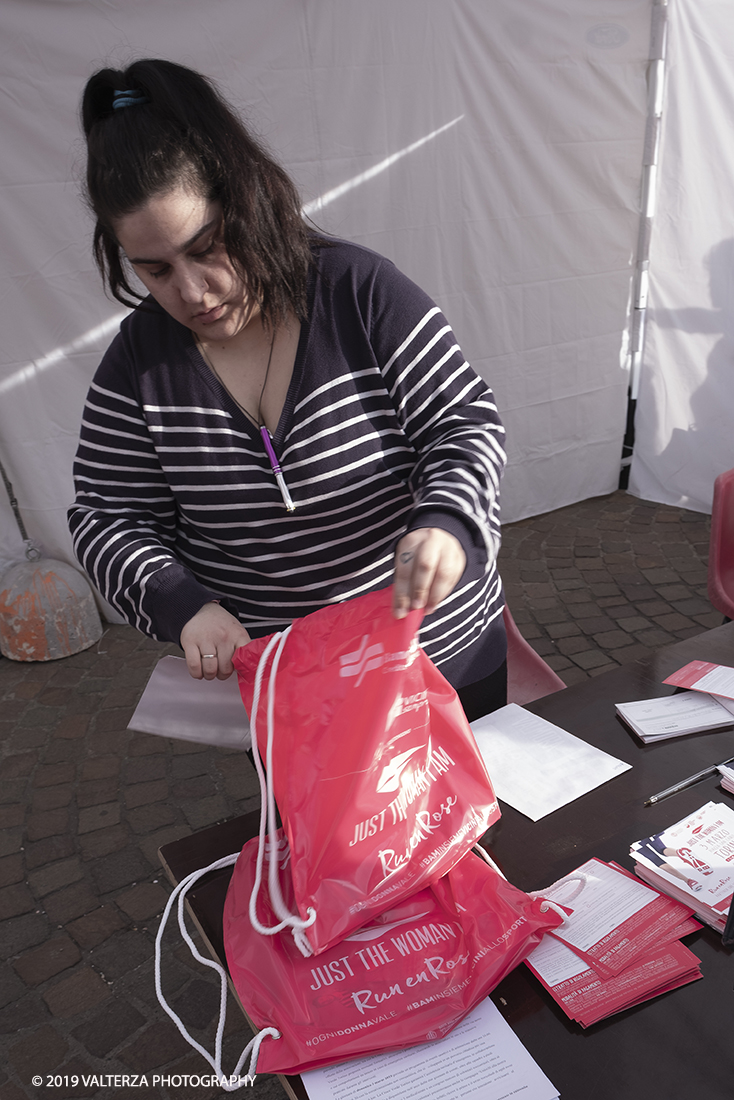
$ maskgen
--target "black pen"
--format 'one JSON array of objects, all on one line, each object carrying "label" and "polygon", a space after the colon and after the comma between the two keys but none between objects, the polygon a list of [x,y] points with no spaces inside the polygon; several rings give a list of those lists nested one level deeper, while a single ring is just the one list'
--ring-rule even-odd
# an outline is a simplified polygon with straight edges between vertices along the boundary
[{"label": "black pen", "polygon": [[709,767],[652,796],[644,802],[645,806],[653,805],[665,798],[686,789],[700,781],[708,777],[715,775],[719,767],[734,762],[734,757]]}]

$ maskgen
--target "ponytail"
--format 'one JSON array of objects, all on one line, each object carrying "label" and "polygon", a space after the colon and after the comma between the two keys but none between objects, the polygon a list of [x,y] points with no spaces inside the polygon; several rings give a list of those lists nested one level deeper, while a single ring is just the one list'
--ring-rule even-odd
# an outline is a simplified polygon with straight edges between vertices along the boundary
[{"label": "ponytail", "polygon": [[130,306],[142,297],[131,287],[114,227],[117,220],[145,205],[152,197],[181,186],[220,202],[223,211],[224,243],[234,268],[258,300],[264,317],[274,325],[292,309],[302,320],[306,313],[306,284],[310,259],[309,232],[302,218],[298,193],[289,177],[256,140],[208,79],[182,66],[164,60],[140,60],[123,71],[103,69],[93,75],[85,87],[80,114],[88,148],[86,198],[95,216],[94,255],[107,286],[116,299]]}]

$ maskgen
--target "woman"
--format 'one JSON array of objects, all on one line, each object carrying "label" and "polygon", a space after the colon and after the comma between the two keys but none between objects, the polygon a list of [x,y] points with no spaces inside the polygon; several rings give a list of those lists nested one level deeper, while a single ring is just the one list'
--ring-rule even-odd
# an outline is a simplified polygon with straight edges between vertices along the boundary
[{"label": "woman", "polygon": [[394,583],[394,614],[426,608],[420,642],[461,695],[471,718],[502,704],[505,682],[501,584],[494,565],[499,544],[498,486],[504,461],[503,432],[491,394],[464,361],[454,336],[437,307],[387,260],[366,249],[324,237],[306,228],[292,181],[257,144],[205,77],[167,61],[143,60],[122,72],[106,69],[92,76],[85,90],[81,112],[88,146],[87,193],[96,221],[94,254],[112,295],[127,305],[141,298],[129,281],[130,268],[149,292],[107,351],[89,393],[75,469],[77,499],[69,514],[77,556],[102,593],[135,627],[159,639],[180,642],[193,677],[228,677],[234,649],[320,607]]}]

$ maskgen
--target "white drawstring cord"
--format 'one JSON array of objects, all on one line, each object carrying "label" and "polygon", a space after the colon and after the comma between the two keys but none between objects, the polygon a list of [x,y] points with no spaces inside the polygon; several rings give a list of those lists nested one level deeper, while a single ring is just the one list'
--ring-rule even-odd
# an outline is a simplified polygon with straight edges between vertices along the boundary
[{"label": "white drawstring cord", "polygon": [[[221,1088],[228,1092],[232,1092],[241,1087],[239,1082],[240,1072],[249,1053],[251,1053],[247,1084],[254,1079],[260,1046],[265,1037],[281,1038],[280,1032],[274,1027],[263,1028],[244,1048],[232,1074],[225,1078],[222,1069],[222,1042],[226,1019],[227,975],[223,967],[213,960],[200,954],[189,934],[185,923],[184,900],[189,888],[208,872],[231,866],[237,861],[239,853],[234,853],[218,860],[206,867],[192,872],[178,883],[169,898],[161,919],[155,943],[155,987],[158,1001],[190,1045],[200,1053],[215,1072]],[[219,1020],[216,1033],[214,1057],[189,1034],[180,1018],[168,1004],[163,995],[161,977],[161,948],[163,936],[171,910],[178,899],[178,921],[180,930],[194,957],[205,966],[218,972],[220,979],[220,1003]],[[238,1078],[234,1083],[231,1078]]]},{"label": "white drawstring cord", "polygon": [[268,805],[268,797],[265,778],[258,749],[257,730],[257,716],[263,675],[267,658],[281,636],[277,634],[270,639],[264,650],[257,667],[254,685],[252,711],[250,718],[250,726],[253,758],[260,786],[261,808],[255,875],[255,879],[249,902],[249,916],[253,928],[262,935],[272,935],[286,927],[285,921],[272,928],[262,925],[256,915],[256,904],[262,878],[262,868],[265,851],[265,836],[267,821],[266,809]]},{"label": "white drawstring cord", "polygon": [[475,844],[472,850],[482,858],[498,874],[506,881],[506,877],[485,849],[479,844]]},{"label": "white drawstring cord", "polygon": [[569,915],[562,910],[561,905],[546,898],[546,894],[568,883],[577,882],[577,887],[565,901],[570,902],[574,900],[584,888],[588,881],[589,877],[585,872],[574,872],[558,880],[549,887],[542,890],[528,893],[532,899],[542,899],[541,912],[552,909],[561,916],[565,923]]},{"label": "white drawstring cord", "polygon": [[546,899],[544,899],[541,904],[539,912],[544,913],[551,909],[559,916],[564,924],[565,924],[568,918],[568,915],[558,904]]},{"label": "white drawstring cord", "polygon": [[[287,910],[280,888],[276,831],[276,810],[272,778],[273,772],[272,753],[273,749],[275,688],[278,666],[291,628],[290,626],[280,634],[274,635],[267,644],[258,663],[254,684],[252,710],[250,722],[253,756],[260,785],[261,799],[261,811],[255,879],[249,902],[249,916],[253,928],[262,935],[273,935],[290,926],[296,946],[303,956],[308,958],[314,952],[305,934],[305,929],[311,926],[317,917],[313,907],[308,908],[309,917],[305,920]],[[269,852],[268,885],[271,904],[280,924],[270,927],[261,924],[256,912],[257,899],[262,879],[262,867],[265,850],[265,836],[266,826],[268,832]],[[269,655],[275,649],[268,683],[266,715],[267,719],[267,735],[266,752],[267,778],[263,773],[257,742],[257,718],[264,672]]]},{"label": "white drawstring cord", "polygon": [[[547,899],[544,895],[549,891],[562,884],[576,880],[580,885],[567,900],[571,901],[580,893],[588,880],[588,876],[582,872],[575,872],[553,884],[545,890],[529,892],[528,896],[533,899],[539,899],[543,902],[540,907],[540,912],[547,912],[550,908],[557,913],[565,923],[568,919],[568,915],[559,904]],[[475,853],[481,856],[502,878],[506,878],[489,854],[481,845],[476,844],[473,849]]]}]

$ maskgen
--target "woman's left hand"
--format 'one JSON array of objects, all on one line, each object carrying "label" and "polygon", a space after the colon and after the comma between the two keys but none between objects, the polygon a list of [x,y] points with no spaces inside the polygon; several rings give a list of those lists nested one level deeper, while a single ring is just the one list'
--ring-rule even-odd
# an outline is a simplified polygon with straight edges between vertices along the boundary
[{"label": "woman's left hand", "polygon": [[180,644],[184,652],[189,672],[192,678],[210,680],[216,679],[225,680],[233,673],[232,657],[236,649],[249,643],[250,635],[240,622],[215,600],[203,605],[195,615],[190,618],[181,631]]},{"label": "woman's left hand", "polygon": [[404,618],[410,610],[425,608],[427,614],[433,612],[455,587],[466,567],[466,556],[460,543],[456,537],[441,528],[419,528],[408,533],[399,542],[396,550],[393,595],[393,612],[396,618]]}]

